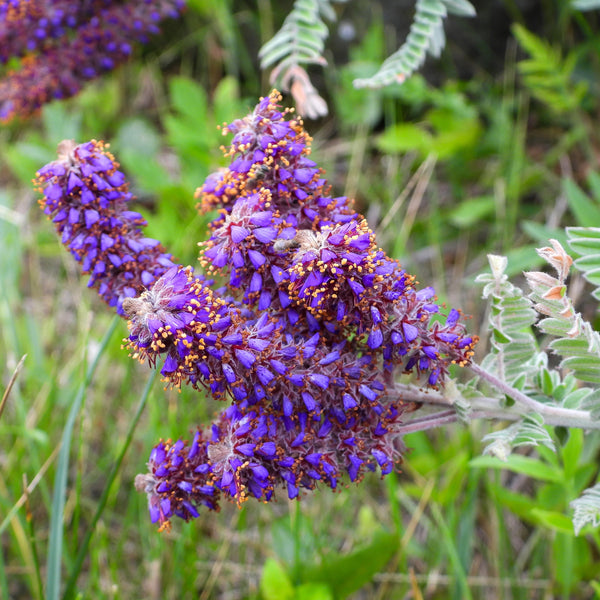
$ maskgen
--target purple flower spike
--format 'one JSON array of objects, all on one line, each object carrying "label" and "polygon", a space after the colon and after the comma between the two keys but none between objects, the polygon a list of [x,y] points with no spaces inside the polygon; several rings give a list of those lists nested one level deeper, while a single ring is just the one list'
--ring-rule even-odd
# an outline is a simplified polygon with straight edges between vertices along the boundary
[{"label": "purple flower spike", "polygon": [[108,151],[103,143],[94,141],[79,145],[71,141],[63,141],[58,147],[58,160],[40,169],[35,183],[44,196],[39,202],[43,210],[53,221],[63,243],[82,266],[82,272],[90,274],[89,285],[96,287],[104,300],[120,314],[124,315],[122,306],[124,299],[135,295],[155,281],[172,265],[171,255],[166,253],[158,241],[145,238],[143,232],[146,222],[139,214],[128,210],[128,203],[132,198],[123,175],[118,169],[119,165]]},{"label": "purple flower spike", "polygon": [[143,237],[144,219],[126,205],[131,198],[124,175],[101,143],[61,144],[59,159],[39,170],[37,183],[45,198],[40,202],[66,245],[103,298],[128,318],[130,355],[159,369],[166,384],[198,388],[229,404],[209,428],[196,430],[192,441],[160,442],[150,455],[147,474],[138,477],[137,487],[147,494],[151,520],[165,529],[173,518],[194,519],[205,509],[218,510],[221,498],[240,504],[250,497],[269,502],[281,489],[292,499],[323,485],[335,490],[343,477],[359,482],[367,471],[391,472],[402,458],[402,420],[407,411],[419,407],[403,403],[395,383],[397,375],[409,372],[421,386],[443,387],[451,364],[468,364],[476,338],[467,335],[460,310],[451,310],[445,320],[431,318],[440,310],[432,287],[416,290],[413,278],[377,246],[375,234],[346,198],[331,197],[322,172],[310,158],[310,138],[295,113],[280,108],[278,93],[262,99],[250,115],[227,126],[234,139],[226,152],[231,166],[207,180],[199,192],[203,210],[220,206],[218,216],[210,225],[210,239],[202,245],[200,261],[210,275],[228,283],[218,290],[189,267],[175,266],[158,241]]},{"label": "purple flower spike", "polygon": [[70,97],[79,92],[85,82],[113,69],[131,56],[131,41],[146,43],[149,35],[158,33],[157,22],[177,16],[185,3],[181,0],[155,0],[116,2],[109,0],[83,2],[79,0],[22,0],[18,9],[2,14],[0,5],[0,64],[5,64],[12,58],[22,58],[20,69],[9,73],[0,84],[0,122],[6,122],[17,116],[27,117],[52,100]]},{"label": "purple flower spike", "polygon": [[[352,481],[360,480],[364,472],[379,466],[383,475],[391,470],[395,462],[399,461],[404,448],[401,442],[393,443],[391,438],[385,438],[386,429],[392,431],[398,420],[400,406],[396,405],[384,423],[373,411],[359,411],[348,417],[339,414],[335,419],[325,415],[309,419],[307,412],[295,423],[280,414],[253,409],[244,415],[228,409],[222,412],[212,425],[208,435],[201,430],[196,432],[191,446],[180,440],[174,444],[162,442],[152,451],[148,464],[148,473],[136,477],[136,488],[147,494],[151,520],[160,524],[161,529],[168,528],[173,515],[188,520],[198,517],[201,507],[218,511],[220,498],[225,498],[240,505],[250,497],[268,501],[274,497],[277,489],[286,490],[288,497],[298,497],[301,490],[314,490],[318,483],[335,489],[343,472],[347,471]],[[360,437],[360,444],[346,432],[352,427]],[[340,444],[342,438],[349,442]]]}]

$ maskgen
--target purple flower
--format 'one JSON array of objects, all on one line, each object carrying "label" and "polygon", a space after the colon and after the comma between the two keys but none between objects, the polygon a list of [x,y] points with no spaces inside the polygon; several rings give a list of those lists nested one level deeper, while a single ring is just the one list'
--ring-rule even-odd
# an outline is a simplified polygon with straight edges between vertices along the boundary
[{"label": "purple flower", "polygon": [[144,237],[143,232],[146,222],[141,215],[128,209],[128,203],[132,198],[123,174],[118,170],[119,165],[101,142],[90,142],[79,145],[66,140],[59,145],[59,159],[38,170],[36,184],[44,197],[39,201],[44,211],[53,222],[62,242],[81,265],[82,271],[89,275],[88,286],[96,288],[103,299],[123,316],[122,304],[125,299],[135,297],[145,288],[150,286],[173,265],[171,258],[157,240]]},{"label": "purple flower", "polygon": [[310,140],[297,116],[278,107],[278,94],[262,99],[252,114],[227,126],[234,139],[228,151],[231,167],[208,179],[200,191],[203,209],[221,205],[219,216],[210,224],[210,239],[204,244],[200,259],[210,276],[228,276],[228,283],[218,291],[188,267],[174,265],[157,241],[142,237],[143,217],[126,208],[131,195],[114,159],[100,143],[62,145],[59,160],[39,170],[37,183],[45,195],[41,203],[68,247],[101,295],[129,319],[130,334],[127,344],[132,356],[160,369],[165,381],[176,387],[186,383],[230,404],[209,428],[196,432],[192,442],[160,442],[149,457],[149,473],[138,478],[138,487],[147,493],[151,518],[165,527],[175,515],[187,520],[197,517],[202,506],[216,511],[221,497],[240,503],[251,497],[269,502],[278,489],[285,489],[290,499],[319,486],[336,488],[341,477],[359,482],[368,469],[387,474],[401,458],[403,448],[398,426],[408,408],[398,396],[394,376],[411,371],[424,386],[443,387],[451,364],[467,364],[476,338],[467,335],[460,311],[451,310],[445,320],[431,319],[439,310],[432,287],[416,290],[413,278],[379,248],[365,218],[353,212],[346,198],[330,198],[325,178],[310,157]]},{"label": "purple flower", "polygon": [[149,36],[158,33],[157,22],[177,16],[184,6],[184,0],[147,0],[143,2],[128,1],[123,3],[112,0],[97,0],[86,2],[79,0],[22,0],[19,4],[0,11],[0,64],[14,57],[24,57],[18,70],[9,72],[0,85],[0,122],[6,122],[17,116],[28,117],[47,102],[72,96],[78,92],[85,82],[113,69],[131,56],[133,41],[146,43]]},{"label": "purple flower", "polygon": [[308,413],[301,413],[295,421],[275,412],[258,409],[242,413],[233,406],[222,412],[209,429],[196,431],[192,442],[161,442],[152,450],[148,464],[148,473],[136,477],[136,488],[147,494],[151,520],[160,524],[161,529],[168,528],[172,517],[177,516],[187,521],[197,517],[200,509],[218,510],[220,497],[241,504],[251,497],[265,501],[271,500],[278,490],[283,490],[290,499],[297,498],[300,490],[314,490],[320,485],[335,489],[340,478],[346,473],[352,481],[360,480],[365,470],[381,469],[382,474],[389,473],[402,456],[404,446],[385,434],[392,432],[402,412],[401,404],[391,403],[379,414],[369,409],[362,409],[345,416],[332,408],[318,419],[308,418]]},{"label": "purple flower", "polygon": [[[228,169],[208,178],[204,186],[197,190],[203,211],[218,204],[224,207],[221,216],[211,226],[213,232],[200,259],[212,273],[229,272],[229,288],[243,290],[242,301],[254,309],[281,312],[286,318],[285,329],[295,335],[295,329],[306,326],[312,332],[323,330],[343,340],[352,334],[355,352],[375,353],[383,358],[386,370],[417,371],[429,385],[442,384],[452,362],[463,364],[469,360],[473,339],[464,336],[464,328],[457,311],[451,311],[444,326],[431,322],[432,315],[439,311],[433,287],[415,290],[412,277],[376,246],[375,237],[364,218],[353,212],[346,198],[333,198],[327,195],[327,184],[316,164],[309,159],[310,139],[303,130],[301,120],[279,106],[280,98],[276,91],[262,99],[251,114],[230,124],[225,130],[233,134],[233,140],[226,152],[232,162]],[[305,312],[306,319],[298,319]]]}]

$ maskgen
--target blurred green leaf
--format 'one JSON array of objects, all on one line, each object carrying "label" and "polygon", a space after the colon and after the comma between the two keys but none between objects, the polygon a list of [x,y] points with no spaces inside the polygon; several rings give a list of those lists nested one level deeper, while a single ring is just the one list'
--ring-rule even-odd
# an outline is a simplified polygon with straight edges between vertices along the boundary
[{"label": "blurred green leaf", "polygon": [[214,117],[210,126],[215,126],[214,134],[217,139],[221,134],[216,130],[216,126],[222,125],[224,123],[229,123],[237,118],[247,109],[240,100],[239,82],[233,77],[224,77],[218,84],[213,95]]},{"label": "blurred green leaf", "polygon": [[600,0],[571,0],[571,7],[578,10],[583,11],[594,10],[600,8]]},{"label": "blurred green leaf", "polygon": [[448,214],[448,219],[454,225],[462,229],[468,228],[494,214],[496,209],[496,204],[494,196],[477,196],[479,197],[468,198],[463,200],[454,208]]},{"label": "blurred green leaf", "polygon": [[111,143],[116,153],[126,152],[139,154],[145,157],[151,157],[156,155],[160,148],[161,144],[160,134],[155,126],[151,125],[150,122],[140,117],[134,117],[123,121]]},{"label": "blurred green leaf", "polygon": [[398,549],[399,540],[395,534],[379,531],[375,534],[372,542],[346,555],[337,554],[325,556],[320,567],[305,569],[303,577],[305,581],[323,581],[333,590],[335,598],[339,600],[345,599],[372,579],[375,574],[384,568],[387,563]]},{"label": "blurred green leaf", "polygon": [[299,565],[313,564],[318,552],[318,541],[313,529],[311,520],[300,511],[296,511],[292,520],[288,515],[275,521],[271,528],[273,543],[273,550],[280,560],[291,570]]},{"label": "blurred green leaf", "polygon": [[550,239],[556,239],[565,249],[567,246],[567,237],[564,228],[549,227],[544,224],[529,220],[521,220],[521,228],[533,239],[540,245],[547,246]]},{"label": "blurred green leaf", "polygon": [[539,508],[533,508],[530,514],[538,523],[550,529],[571,535],[574,535],[573,524],[570,518],[562,513],[546,510]]},{"label": "blurred green leaf", "polygon": [[585,226],[600,226],[600,205],[591,201],[590,199],[572,179],[563,179],[563,187],[570,207],[576,219],[578,225]]},{"label": "blurred green leaf", "polygon": [[481,132],[481,127],[475,112],[472,107],[465,104],[461,94],[456,94],[458,101],[456,106],[438,107],[428,111],[425,116],[426,122],[430,123],[436,133],[433,137],[433,141],[431,151],[435,152],[441,159],[449,158],[466,149],[474,147],[478,140]]},{"label": "blurred green leaf", "polygon": [[294,588],[289,577],[281,564],[272,558],[267,558],[263,570],[262,576],[260,582],[260,590],[264,600],[290,600],[294,598]]},{"label": "blurred green leaf", "polygon": [[391,154],[417,151],[425,155],[429,154],[433,145],[433,139],[432,135],[420,126],[410,123],[400,123],[386,129],[383,133],[376,138],[376,146],[380,151]]},{"label": "blurred green leaf", "polygon": [[205,124],[208,106],[207,96],[203,87],[193,80],[187,77],[182,76],[172,77],[169,83],[170,98],[173,106],[178,112],[188,118],[190,122],[196,122],[199,127]]},{"label": "blurred green leaf", "polygon": [[562,481],[563,477],[562,471],[537,459],[517,454],[511,454],[506,461],[502,461],[497,458],[489,456],[480,456],[473,459],[468,464],[474,468],[483,468],[506,469],[529,476],[535,480],[550,481],[556,482]]},{"label": "blurred green leaf", "polygon": [[54,102],[45,106],[42,112],[43,120],[47,138],[51,143],[56,144],[64,140],[74,140],[79,143],[81,142],[81,135],[82,115],[80,111],[70,109],[64,102]]},{"label": "blurred green leaf", "polygon": [[307,583],[296,587],[294,597],[293,595],[294,600],[334,600],[334,595],[330,588],[326,585],[322,583]]},{"label": "blurred green leaf", "polygon": [[493,498],[497,501],[499,505],[503,506],[522,519],[532,523],[531,511],[538,506],[537,500],[527,495],[514,492],[502,485],[496,484],[490,484],[490,490]]},{"label": "blurred green leaf", "polygon": [[571,77],[575,66],[576,56],[572,53],[563,58],[559,49],[552,46],[547,42],[529,31],[523,26],[517,23],[512,26],[513,35],[531,58],[518,62],[518,68],[532,95],[545,104],[553,111],[559,114],[570,112],[578,108],[587,90],[587,83],[582,81],[574,82]]},{"label": "blurred green leaf", "polygon": [[561,454],[566,477],[571,478],[574,474],[576,472],[583,449],[584,441],[583,430],[573,428],[570,432],[569,438],[566,444],[561,449]]},{"label": "blurred green leaf", "polygon": [[30,136],[29,141],[17,142],[3,149],[3,159],[6,160],[11,169],[18,178],[28,187],[30,187],[32,178],[39,169],[46,164],[56,158],[56,146],[51,145],[44,142],[37,136]]}]

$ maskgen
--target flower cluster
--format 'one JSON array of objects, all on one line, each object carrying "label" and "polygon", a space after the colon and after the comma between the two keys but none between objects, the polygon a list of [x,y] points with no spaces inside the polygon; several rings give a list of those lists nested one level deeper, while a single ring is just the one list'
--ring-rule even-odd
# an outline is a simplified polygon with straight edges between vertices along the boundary
[{"label": "flower cluster", "polygon": [[280,96],[275,92],[262,100],[250,115],[227,126],[225,131],[235,134],[226,154],[232,158],[229,168],[210,177],[198,191],[201,211],[221,206],[221,215],[211,225],[213,233],[207,243],[201,260],[211,273],[230,268],[230,288],[242,290],[244,303],[259,310],[283,311],[295,321],[302,315],[311,331],[321,331],[343,340],[353,339],[354,351],[381,354],[388,369],[416,370],[427,374],[431,385],[444,378],[449,364],[467,361],[472,343],[471,337],[463,337],[458,311],[451,311],[445,324],[429,321],[439,308],[433,301],[434,289],[415,290],[413,278],[376,246],[375,237],[364,218],[355,213],[347,198],[329,196],[329,186],[310,157],[310,139],[294,112],[279,110]]},{"label": "flower cluster", "polygon": [[93,141],[78,145],[71,141],[64,141],[59,146],[57,160],[40,169],[34,182],[38,190],[43,193],[40,205],[53,222],[62,242],[81,265],[83,273],[89,274],[88,286],[97,288],[101,297],[120,314],[124,315],[122,306],[125,299],[134,297],[150,286],[174,264],[158,241],[144,236],[142,229],[147,223],[140,214],[128,209],[128,202],[132,199],[124,174],[118,170],[119,165],[101,142]]},{"label": "flower cluster", "polygon": [[131,56],[133,42],[147,43],[149,36],[158,33],[158,23],[167,18],[176,17],[184,6],[184,0],[147,0],[122,2],[115,0],[27,0],[16,3],[11,1],[0,12],[0,64],[4,64],[13,58],[21,58],[20,69],[9,71],[0,83],[0,122],[11,120],[15,115],[29,116],[47,102],[72,96],[77,93],[85,82],[113,69]]},{"label": "flower cluster", "polygon": [[[45,206],[63,232],[63,239],[95,280],[94,260],[107,264],[105,252],[115,253],[127,270],[106,270],[101,273],[129,320],[130,335],[127,344],[133,357],[160,367],[164,380],[178,387],[183,383],[208,390],[214,398],[231,402],[208,429],[198,429],[192,441],[162,442],[151,452],[148,474],[138,476],[137,487],[148,494],[151,519],[167,527],[173,514],[187,520],[197,516],[200,506],[217,509],[221,495],[239,503],[250,497],[269,501],[278,487],[285,487],[290,499],[321,484],[335,489],[344,475],[357,482],[368,469],[389,473],[402,456],[403,445],[397,432],[404,414],[418,407],[403,401],[394,384],[396,373],[411,373],[426,386],[443,385],[450,365],[469,362],[475,340],[467,336],[458,311],[452,309],[444,320],[431,320],[439,310],[432,288],[416,289],[413,278],[376,246],[374,234],[346,198],[331,197],[323,174],[310,158],[310,139],[294,112],[279,110],[280,95],[273,91],[247,118],[233,122],[224,131],[235,134],[226,155],[232,160],[228,168],[208,178],[198,192],[201,210],[220,208],[199,259],[211,276],[229,274],[227,288],[217,292],[189,267],[172,265],[161,249],[123,262],[123,254],[139,228],[88,229],[85,215],[88,193],[95,198],[93,208],[109,228],[113,215],[123,216],[122,202],[127,194],[112,158],[97,142],[70,149],[69,157],[43,168],[38,177],[45,185]],[[128,273],[145,286],[141,294],[123,293],[122,282]],[[108,198],[98,178],[111,184],[122,196]],[[104,240],[102,254],[94,244],[81,246],[87,239]],[[74,169],[80,182],[69,182]],[[93,163],[103,174],[88,168]]]}]

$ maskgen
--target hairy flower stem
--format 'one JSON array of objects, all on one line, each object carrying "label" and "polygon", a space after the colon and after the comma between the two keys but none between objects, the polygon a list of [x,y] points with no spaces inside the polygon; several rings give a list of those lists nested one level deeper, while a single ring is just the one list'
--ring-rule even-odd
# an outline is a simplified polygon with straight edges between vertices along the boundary
[{"label": "hairy flower stem", "polygon": [[453,410],[447,410],[431,414],[420,418],[416,418],[397,428],[397,432],[402,435],[430,429],[447,425],[448,424],[456,422],[458,419],[458,414]]},{"label": "hairy flower stem", "polygon": [[[503,407],[497,398],[483,397],[474,398],[471,402],[473,410],[468,417],[489,420],[494,419],[516,421],[532,411],[542,415],[546,425],[596,430],[600,429],[600,421],[593,420],[589,411],[572,409],[548,405],[532,399],[504,382],[475,363],[471,363],[468,367],[478,376],[486,381],[516,402],[513,407]],[[453,406],[453,400],[443,394],[432,391],[426,391],[411,385],[396,384],[395,389],[404,400],[440,406]],[[402,434],[439,427],[455,421],[459,418],[450,419],[448,410],[409,421],[398,430]]]},{"label": "hairy flower stem", "polygon": [[479,365],[472,363],[468,365],[475,374],[489,383],[518,403],[532,411],[541,414],[547,424],[557,425],[587,429],[600,429],[600,422],[593,420],[589,411],[571,409],[555,406],[551,406],[532,399],[485,370]]}]

